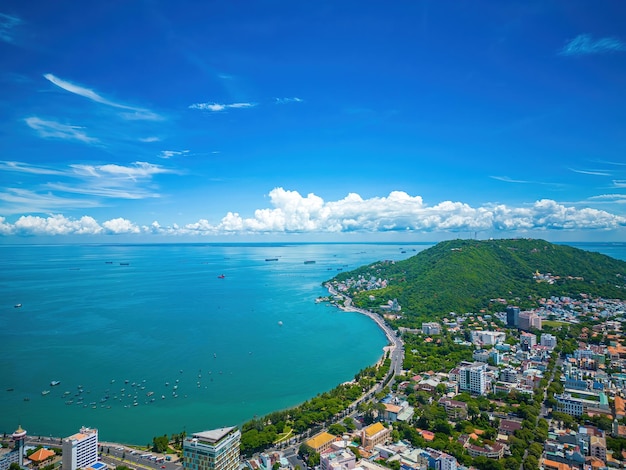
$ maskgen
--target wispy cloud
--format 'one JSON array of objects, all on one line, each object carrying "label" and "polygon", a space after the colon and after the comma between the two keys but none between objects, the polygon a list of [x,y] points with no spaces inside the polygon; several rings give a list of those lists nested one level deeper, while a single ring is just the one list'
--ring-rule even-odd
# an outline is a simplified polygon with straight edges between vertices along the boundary
[{"label": "wispy cloud", "polygon": [[305,101],[302,99],[297,97],[293,97],[289,98],[290,97],[287,97],[283,98],[275,98],[275,103],[279,104],[294,103],[299,103]]},{"label": "wispy cloud", "polygon": [[48,73],[43,76],[52,83],[66,91],[86,98],[98,103],[108,106],[129,111],[120,114],[124,119],[131,120],[160,120],[163,118],[155,113],[146,109],[131,106],[106,99],[91,89],[72,83],[57,77],[50,73]]},{"label": "wispy cloud", "polygon": [[582,170],[571,168],[569,168],[570,171],[581,174],[596,176],[611,176],[611,173],[605,171],[597,170]]},{"label": "wispy cloud", "polygon": [[602,195],[592,196],[587,199],[591,200],[595,200],[613,202],[622,203],[626,203],[626,194],[604,194]]},{"label": "wispy cloud", "polygon": [[509,183],[524,184],[530,184],[534,183],[532,181],[520,180],[513,179],[507,176],[490,176],[490,178],[500,181]]},{"label": "wispy cloud", "polygon": [[492,175],[488,178],[507,183],[518,184],[541,185],[555,187],[561,187],[564,185],[561,183],[557,183],[541,181],[528,180],[524,180],[511,178],[507,176],[498,176]]},{"label": "wispy cloud", "polygon": [[0,171],[11,171],[15,172],[32,174],[41,175],[63,175],[63,172],[55,169],[32,165],[26,163],[13,161],[0,161]]},{"label": "wispy cloud", "polygon": [[154,182],[154,177],[161,174],[180,174],[180,172],[158,165],[145,162],[137,162],[127,165],[110,164],[98,165],[72,165],[59,168],[52,168],[30,165],[26,163],[9,161],[0,161],[0,172],[15,172],[40,176],[48,175],[57,177],[57,181],[49,181],[28,189],[10,187],[0,191],[0,212],[5,214],[30,213],[48,213],[79,208],[99,207],[103,205],[102,199],[118,199],[135,200],[161,197]]},{"label": "wispy cloud", "polygon": [[595,39],[589,34],[581,34],[567,43],[559,52],[560,55],[569,56],[573,56],[599,54],[614,52],[619,52],[626,51],[626,43],[616,38],[610,37]]},{"label": "wispy cloud", "polygon": [[22,21],[19,17],[3,13],[0,13],[0,40],[9,43],[13,43],[15,40],[14,33],[14,29],[22,23]]},{"label": "wispy cloud", "polygon": [[238,103],[225,104],[215,103],[196,103],[189,106],[189,109],[194,109],[210,111],[215,112],[223,111],[227,109],[236,109],[251,108],[256,106],[256,103],[240,102]]},{"label": "wispy cloud", "polygon": [[188,155],[190,151],[188,150],[177,151],[171,150],[164,150],[159,154],[160,158],[167,159],[174,157],[183,156]]},{"label": "wispy cloud", "polygon": [[626,188],[626,180],[613,180],[613,186],[617,188]]},{"label": "wispy cloud", "polygon": [[177,173],[175,170],[169,169],[162,166],[145,162],[135,162],[130,166],[126,166],[114,164],[96,165],[69,165],[77,175],[86,176],[97,178],[115,177],[117,179],[136,181],[149,178],[157,174]]},{"label": "wispy cloud", "polygon": [[51,193],[51,191],[41,192],[20,188],[7,188],[0,191],[0,201],[3,214],[48,213],[63,210],[90,208],[98,207],[102,204],[94,199],[74,198],[70,198]]},{"label": "wispy cloud", "polygon": [[158,137],[154,136],[148,136],[150,137],[139,138],[139,141],[145,143],[147,143],[158,142],[162,140]]},{"label": "wispy cloud", "polygon": [[25,119],[26,124],[37,132],[41,137],[48,138],[56,138],[66,140],[77,140],[86,143],[91,144],[99,142],[97,138],[90,137],[83,131],[83,127],[62,124],[57,122],[44,120],[37,117],[30,117]]}]

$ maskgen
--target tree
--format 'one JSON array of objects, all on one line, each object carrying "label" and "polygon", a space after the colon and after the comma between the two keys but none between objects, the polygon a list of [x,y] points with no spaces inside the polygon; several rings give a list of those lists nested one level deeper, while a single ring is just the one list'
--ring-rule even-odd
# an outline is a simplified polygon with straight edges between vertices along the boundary
[{"label": "tree", "polygon": [[152,450],[155,452],[161,453],[165,453],[167,451],[169,444],[169,440],[167,436],[168,435],[162,435],[164,436],[154,437],[153,440]]}]

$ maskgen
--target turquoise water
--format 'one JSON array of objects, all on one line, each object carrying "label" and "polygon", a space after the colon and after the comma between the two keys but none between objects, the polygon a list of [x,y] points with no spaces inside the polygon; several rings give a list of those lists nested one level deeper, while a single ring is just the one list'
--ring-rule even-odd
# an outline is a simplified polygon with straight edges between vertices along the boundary
[{"label": "turquoise water", "polygon": [[[335,275],[338,269],[348,270],[381,259],[404,259],[431,245],[387,244],[195,245],[158,245],[0,246],[3,267],[0,276],[0,432],[11,432],[20,424],[32,435],[69,436],[81,426],[98,427],[101,440],[146,444],[155,436],[235,425],[276,410],[291,407],[354,377],[355,372],[378,361],[387,340],[373,322],[360,314],[342,312],[324,303],[315,303],[316,297],[328,294],[320,284]],[[51,388],[51,380],[62,382]]]},{"label": "turquoise water", "polygon": [[[32,435],[68,436],[83,426],[99,428],[100,440],[147,444],[154,436],[240,424],[254,417],[291,407],[354,377],[355,372],[379,360],[387,340],[373,322],[360,314],[342,312],[324,303],[316,304],[315,297],[328,294],[320,284],[335,275],[338,269],[348,270],[382,259],[402,260],[433,244],[406,244],[162,245],[0,246],[0,347],[0,432],[13,432],[19,423]],[[571,244],[626,260],[626,244]],[[50,381],[59,379],[60,385],[51,388]]]}]

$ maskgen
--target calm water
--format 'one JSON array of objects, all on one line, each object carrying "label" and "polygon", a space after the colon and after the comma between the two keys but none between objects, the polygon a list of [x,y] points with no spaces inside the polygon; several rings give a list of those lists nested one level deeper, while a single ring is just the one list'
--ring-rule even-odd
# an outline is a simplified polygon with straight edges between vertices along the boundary
[{"label": "calm water", "polygon": [[[190,245],[130,245],[0,246],[2,268],[0,281],[0,432],[11,432],[20,424],[32,435],[68,436],[82,425],[99,428],[101,440],[146,444],[155,436],[183,431],[192,432],[245,422],[251,418],[296,405],[347,380],[379,359],[387,339],[367,317],[315,303],[315,298],[326,293],[320,283],[334,276],[338,269],[348,270],[380,259],[404,259],[432,245],[400,244]],[[584,244],[571,245],[626,260],[626,244]],[[59,380],[61,385],[50,387],[50,381]]]},{"label": "calm water", "polygon": [[[335,275],[338,269],[348,270],[381,259],[404,259],[431,245],[427,244],[198,245],[156,245],[0,246],[2,265],[0,287],[0,432],[11,432],[20,424],[32,435],[70,436],[82,425],[99,428],[101,440],[146,444],[155,436],[183,431],[192,432],[240,423],[275,410],[291,407],[354,377],[354,373],[378,360],[387,341],[375,324],[362,315],[342,312],[323,303],[315,304],[316,297],[327,294],[320,284]],[[54,379],[62,383],[51,388]]]}]

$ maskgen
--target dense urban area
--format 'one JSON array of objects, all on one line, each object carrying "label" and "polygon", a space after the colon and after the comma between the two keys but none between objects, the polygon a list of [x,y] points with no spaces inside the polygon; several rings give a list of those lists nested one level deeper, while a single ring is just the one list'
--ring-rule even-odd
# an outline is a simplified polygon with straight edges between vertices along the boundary
[{"label": "dense urban area", "polygon": [[[16,423],[16,432],[3,435],[0,470],[17,470],[24,468],[76,470],[141,469],[229,470],[234,469],[266,470],[314,468],[324,470],[427,470],[477,469],[482,470],[584,470],[626,467],[626,348],[623,331],[626,302],[588,295],[540,297],[533,308],[523,308],[515,299],[493,298],[490,304],[502,306],[490,312],[451,312],[413,328],[400,326],[404,313],[400,301],[377,299],[377,292],[388,285],[389,279],[361,274],[328,281],[329,296],[317,300],[371,316],[385,332],[390,342],[380,363],[359,372],[352,381],[315,397],[296,408],[275,412],[239,426],[154,437],[151,447],[137,447],[100,441],[97,429],[83,428],[67,438],[47,439],[27,434],[27,423]],[[550,286],[559,275],[536,271],[528,274],[534,283]],[[376,308],[359,309],[352,304],[356,294],[365,295],[372,305],[381,300]]]}]

